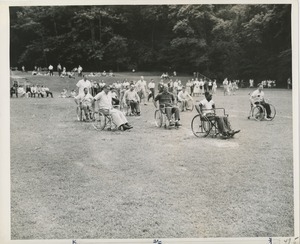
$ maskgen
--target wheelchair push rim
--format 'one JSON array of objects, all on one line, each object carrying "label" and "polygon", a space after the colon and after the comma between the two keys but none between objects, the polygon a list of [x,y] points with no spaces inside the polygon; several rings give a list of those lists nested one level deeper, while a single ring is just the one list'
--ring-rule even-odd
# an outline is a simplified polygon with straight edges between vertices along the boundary
[{"label": "wheelchair push rim", "polygon": [[265,112],[263,107],[260,105],[256,105],[258,106],[254,106],[251,111],[252,117],[257,121],[261,121],[263,120],[265,116]]},{"label": "wheelchair push rim", "polygon": [[269,104],[271,112],[270,117],[272,117],[268,119],[271,121],[275,118],[276,114],[276,110],[274,106],[271,104]]},{"label": "wheelchair push rim", "polygon": [[155,124],[157,127],[161,127],[163,123],[163,121],[162,114],[160,110],[156,110],[154,116],[155,120]]},{"label": "wheelchair push rim", "polygon": [[205,118],[201,118],[199,114],[193,118],[191,123],[191,127],[193,134],[197,137],[206,137],[209,133],[211,130],[211,125],[209,120]]},{"label": "wheelchair push rim", "polygon": [[96,130],[103,131],[106,126],[107,121],[106,120],[106,116],[104,114],[97,112],[94,113],[94,119],[93,126]]}]

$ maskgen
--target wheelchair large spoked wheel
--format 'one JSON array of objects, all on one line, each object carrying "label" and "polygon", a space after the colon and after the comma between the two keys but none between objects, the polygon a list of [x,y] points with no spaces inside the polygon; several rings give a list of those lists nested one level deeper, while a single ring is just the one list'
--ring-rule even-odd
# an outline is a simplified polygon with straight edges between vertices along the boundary
[{"label": "wheelchair large spoked wheel", "polygon": [[100,131],[104,129],[106,127],[107,119],[105,115],[104,117],[104,114],[97,112],[95,112],[94,115],[94,119],[93,126],[96,130],[100,130]]},{"label": "wheelchair large spoked wheel", "polygon": [[206,118],[201,118],[199,114],[192,119],[191,126],[192,131],[195,136],[200,137],[204,136],[205,138],[208,135],[211,130],[211,122]]},{"label": "wheelchair large spoked wheel", "polygon": [[264,106],[258,105],[257,105],[253,107],[252,110],[252,116],[256,121],[260,121],[264,119],[265,117],[265,111],[263,107]]},{"label": "wheelchair large spoked wheel", "polygon": [[270,117],[271,117],[270,120],[273,120],[274,119],[276,115],[276,111],[275,107],[271,104],[270,105],[269,103],[271,112]]},{"label": "wheelchair large spoked wheel", "polygon": [[154,117],[155,119],[155,123],[157,127],[161,127],[163,123],[163,116],[160,110],[156,110],[155,113]]}]

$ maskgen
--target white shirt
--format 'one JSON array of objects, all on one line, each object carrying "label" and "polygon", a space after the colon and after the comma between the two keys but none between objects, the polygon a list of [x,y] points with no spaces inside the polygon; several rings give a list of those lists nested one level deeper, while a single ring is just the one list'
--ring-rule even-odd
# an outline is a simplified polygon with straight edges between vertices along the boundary
[{"label": "white shirt", "polygon": [[262,90],[260,93],[258,89],[256,90],[251,94],[251,98],[253,101],[254,102],[259,102],[264,100],[264,93]]},{"label": "white shirt", "polygon": [[148,85],[148,87],[149,89],[154,88],[155,88],[155,83],[154,82],[150,82]]},{"label": "white shirt", "polygon": [[207,99],[202,99],[204,100],[200,101],[200,104],[202,104],[202,108],[205,109],[206,109],[203,113],[204,115],[208,113],[212,113],[214,111],[212,111],[214,103],[214,101],[213,100],[207,101]]},{"label": "white shirt", "polygon": [[185,92],[181,91],[178,93],[178,99],[179,101],[186,100],[189,98],[192,99],[188,92],[186,90]]},{"label": "white shirt", "polygon": [[132,100],[136,102],[140,102],[140,99],[136,91],[135,90],[131,91],[132,90],[129,90],[125,91],[124,97],[125,101],[129,100],[130,101]]},{"label": "white shirt", "polygon": [[136,89],[137,91],[146,90],[147,84],[145,80],[139,80],[136,84]]},{"label": "white shirt", "polygon": [[90,88],[91,88],[91,84],[89,80],[84,81],[83,78],[81,81],[80,79],[76,85],[79,89],[79,94],[84,94],[84,88],[88,88],[88,93]]},{"label": "white shirt", "polygon": [[88,94],[80,94],[75,97],[75,99],[81,101],[79,102],[83,102],[81,103],[85,105],[91,106],[94,99],[94,98],[91,94],[87,93]]},{"label": "white shirt", "polygon": [[112,103],[112,98],[110,94],[109,93],[107,94],[103,91],[99,93],[93,98],[98,101],[98,105],[99,109],[111,109],[113,108]]}]

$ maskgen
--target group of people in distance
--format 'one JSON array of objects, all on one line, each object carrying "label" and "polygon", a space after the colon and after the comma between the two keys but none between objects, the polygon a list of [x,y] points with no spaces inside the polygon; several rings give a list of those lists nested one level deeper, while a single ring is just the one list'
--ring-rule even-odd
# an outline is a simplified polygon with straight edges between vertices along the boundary
[{"label": "group of people in distance", "polygon": [[19,85],[17,81],[14,81],[14,82],[11,88],[10,89],[10,95],[12,98],[14,94],[17,97],[28,97],[26,98],[33,97],[39,97],[43,98],[45,97],[49,97],[53,98],[53,94],[47,86],[41,85],[33,85],[31,84]]},{"label": "group of people in distance", "polygon": [[236,95],[236,91],[239,89],[238,86],[239,80],[234,80],[232,81],[227,79],[229,78],[225,78],[223,81],[223,90],[224,96],[227,95]]},{"label": "group of people in distance", "polygon": [[[96,107],[106,111],[120,130],[127,130],[133,128],[129,123],[124,113],[115,107],[117,105],[122,108],[126,107],[129,112],[125,114],[130,115],[141,116],[141,104],[147,105],[152,97],[155,108],[163,108],[170,125],[181,126],[180,112],[182,112],[189,109],[189,102],[193,100],[193,96],[199,96],[203,93],[205,98],[195,105],[196,110],[200,115],[216,121],[218,129],[222,136],[227,137],[231,137],[235,134],[240,132],[240,130],[233,130],[227,116],[222,116],[216,115],[213,111],[216,107],[211,95],[215,93],[217,87],[216,80],[202,79],[195,78],[187,81],[185,87],[177,77],[174,81],[170,78],[163,78],[157,85],[152,78],[148,83],[142,75],[138,81],[129,81],[125,79],[122,81],[116,81],[111,85],[107,85],[102,79],[98,82],[94,81],[89,81],[87,75],[82,75],[82,66],[75,71],[83,77],[76,84],[78,91],[72,90],[71,96],[68,95],[65,88],[60,97],[74,97],[75,102],[82,110],[85,116],[85,120],[89,121],[93,120],[93,112]],[[53,93],[45,85],[34,85],[30,84],[20,85],[15,81],[11,89],[11,98],[14,94],[17,97],[25,96],[30,97],[53,97]],[[265,101],[263,89],[264,85],[262,82],[258,87],[250,96],[251,104],[254,105],[259,103],[266,109],[267,119],[271,119],[271,110],[269,104]],[[231,81],[226,78],[223,82],[225,96],[232,92],[234,95],[234,87],[238,88],[237,81]],[[63,67],[60,76],[65,72]],[[50,72],[53,67],[49,67]],[[157,89],[159,94],[155,94]]]}]

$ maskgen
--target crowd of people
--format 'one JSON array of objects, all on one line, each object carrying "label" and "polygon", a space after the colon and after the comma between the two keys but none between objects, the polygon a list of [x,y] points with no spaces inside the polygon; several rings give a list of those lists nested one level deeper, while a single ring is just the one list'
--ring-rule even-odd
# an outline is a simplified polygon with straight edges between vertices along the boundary
[{"label": "crowd of people", "polygon": [[10,89],[10,95],[12,98],[14,94],[17,97],[25,97],[29,98],[29,97],[33,98],[38,97],[44,98],[45,97],[49,97],[53,98],[53,94],[47,86],[35,84],[29,84],[25,83],[24,85],[20,84],[16,81],[15,80],[11,88]]},{"label": "crowd of people", "polygon": [[[180,119],[180,113],[189,109],[189,102],[193,102],[194,98],[202,95],[206,98],[196,105],[197,112],[202,113],[203,108],[214,109],[214,104],[212,100],[212,95],[216,93],[218,85],[216,79],[212,80],[207,78],[193,78],[188,80],[184,86],[180,79],[175,76],[170,77],[165,74],[162,75],[161,80],[157,83],[152,79],[148,81],[142,76],[137,81],[133,80],[128,81],[126,78],[122,81],[118,80],[108,86],[103,79],[95,81],[93,77],[108,76],[113,76],[113,72],[107,73],[91,73],[84,76],[82,67],[74,68],[69,75],[66,71],[66,68],[58,64],[57,70],[60,77],[67,75],[74,78],[77,71],[77,76],[82,78],[76,84],[76,88],[69,93],[65,87],[58,97],[65,98],[74,98],[75,102],[84,112],[86,121],[93,120],[91,111],[95,110],[95,103],[100,109],[105,107],[119,129],[125,130],[133,128],[128,123],[126,115],[138,116],[142,115],[141,104],[147,105],[151,98],[155,107],[165,106],[166,115],[170,125],[181,126]],[[53,97],[53,93],[45,85],[31,84],[20,85],[15,81],[11,89],[11,96],[22,97]],[[224,95],[235,95],[239,87],[240,81],[226,78],[222,81]],[[239,132],[231,129],[230,124],[227,118],[217,117],[218,127],[223,135],[229,136]],[[264,80],[259,84],[259,88],[251,95],[252,99],[256,96],[264,97],[262,89],[276,86],[275,81],[269,80]],[[270,116],[270,110],[266,101],[259,101],[265,107],[268,119]],[[53,76],[53,66],[48,66],[49,76]],[[254,80],[250,78],[249,83],[250,87],[254,87]],[[40,72],[36,66],[33,72]],[[172,116],[174,113],[174,122]]]}]

